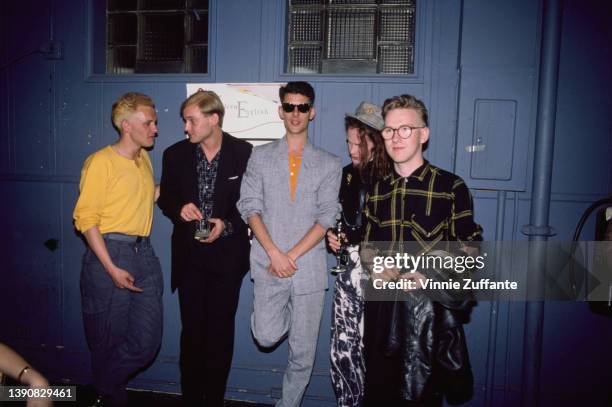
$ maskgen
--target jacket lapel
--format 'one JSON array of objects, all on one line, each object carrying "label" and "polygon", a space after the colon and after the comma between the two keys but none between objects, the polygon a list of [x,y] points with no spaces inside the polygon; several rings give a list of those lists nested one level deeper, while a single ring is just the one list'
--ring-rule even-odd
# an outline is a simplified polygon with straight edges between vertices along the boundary
[{"label": "jacket lapel", "polygon": [[223,204],[226,200],[228,182],[227,181],[228,177],[232,176],[234,167],[232,157],[233,156],[231,142],[228,138],[227,133],[222,133],[222,143],[220,151],[220,156],[219,165],[215,181],[212,217],[217,218],[221,217],[219,214],[220,210],[223,206]]},{"label": "jacket lapel", "polygon": [[[187,199],[192,202],[197,206],[199,201],[198,192],[197,160],[196,152],[196,148],[200,148],[199,145],[197,146],[188,142],[186,145],[186,155],[185,153],[186,173],[185,177],[186,183],[186,187]],[[176,180],[176,182],[181,182],[181,180]]]}]

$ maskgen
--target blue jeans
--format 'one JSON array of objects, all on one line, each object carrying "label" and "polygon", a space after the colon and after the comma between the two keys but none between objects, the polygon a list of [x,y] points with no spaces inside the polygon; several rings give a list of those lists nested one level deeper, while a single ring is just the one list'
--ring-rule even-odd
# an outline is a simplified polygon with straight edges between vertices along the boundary
[{"label": "blue jeans", "polygon": [[117,288],[95,254],[88,248],[84,256],[81,277],[82,310],[86,337],[91,352],[94,387],[104,397],[106,405],[115,406],[127,405],[126,385],[131,377],[154,360],[161,343],[163,316],[162,300],[163,280],[159,260],[155,254],[148,238],[136,243],[104,239],[110,256],[115,265],[127,271],[134,277],[136,286],[144,290],[140,293]]}]

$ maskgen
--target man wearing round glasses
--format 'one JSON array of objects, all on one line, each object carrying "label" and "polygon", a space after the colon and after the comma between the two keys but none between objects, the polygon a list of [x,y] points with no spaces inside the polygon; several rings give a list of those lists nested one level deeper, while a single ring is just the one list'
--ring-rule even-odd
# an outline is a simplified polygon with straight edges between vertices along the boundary
[{"label": "man wearing round glasses", "polygon": [[[423,156],[423,151],[429,139],[428,112],[423,102],[410,95],[401,95],[386,100],[382,109],[385,124],[381,132],[386,150],[393,162],[393,171],[375,184],[370,191],[364,210],[366,224],[362,247],[373,241],[402,251],[407,248],[406,242],[419,253],[428,253],[435,249],[448,250],[451,241],[467,254],[476,252],[477,242],[481,240],[482,229],[474,222],[471,196],[467,187],[460,177],[430,164]],[[370,301],[366,292],[364,336],[365,372],[365,407],[384,405],[388,406],[405,405],[441,406],[444,396],[450,404],[464,403],[472,397],[473,380],[462,323],[471,306],[469,299],[448,304],[433,300],[417,291],[409,292],[399,301]],[[429,277],[428,270],[421,269],[400,274],[397,268],[390,268],[375,276],[387,280],[423,280]]]},{"label": "man wearing round glasses", "polygon": [[414,109],[400,108],[389,111],[385,118],[385,126],[381,132],[387,152],[394,162],[394,166],[399,175],[403,176],[407,176],[411,175],[413,171],[424,163],[423,152],[423,146],[429,139],[429,129],[425,122],[427,118],[422,116],[418,111]]}]

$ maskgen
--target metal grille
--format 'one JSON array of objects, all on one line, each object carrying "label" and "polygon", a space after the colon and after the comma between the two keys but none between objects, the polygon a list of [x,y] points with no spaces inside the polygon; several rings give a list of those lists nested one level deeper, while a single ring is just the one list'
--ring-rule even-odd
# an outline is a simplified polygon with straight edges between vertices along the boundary
[{"label": "metal grille", "polygon": [[141,9],[150,10],[176,10],[185,8],[185,0],[140,0],[141,4]]},{"label": "metal grille", "polygon": [[107,5],[107,10],[110,11],[122,11],[135,10],[137,6],[137,0],[108,0]]},{"label": "metal grille", "polygon": [[108,50],[107,55],[107,73],[112,74],[129,74],[134,73],[134,70],[136,62],[136,46],[117,46]]},{"label": "metal grille", "polygon": [[413,67],[414,63],[413,59],[412,46],[381,45],[379,48],[379,72],[387,74],[408,74],[413,72]]},{"label": "metal grille", "polygon": [[183,15],[176,14],[172,15],[162,14],[150,14],[143,17],[143,32],[141,36],[142,45],[139,59],[146,61],[182,60],[183,56],[184,33],[183,22]]},{"label": "metal grille", "polygon": [[207,73],[208,59],[208,0],[107,0],[107,41],[106,72],[110,74],[153,73]]},{"label": "metal grille", "polygon": [[347,5],[354,4],[376,4],[376,0],[329,0],[330,5],[331,4],[343,4]]},{"label": "metal grille", "polygon": [[121,13],[123,14],[118,14],[110,15],[108,19],[108,42],[110,46],[119,45],[136,45],[137,37],[137,19],[135,14]]},{"label": "metal grille", "polygon": [[297,10],[291,13],[291,41],[299,42],[316,41],[322,41],[322,27],[321,23],[322,19],[321,12],[316,9],[314,10]]},{"label": "metal grille", "polygon": [[380,10],[380,41],[396,41],[413,42],[414,40],[415,23],[414,18],[414,11],[415,10],[397,7],[392,8],[388,8]]},{"label": "metal grille", "polygon": [[374,59],[376,49],[375,26],[376,10],[344,9],[336,10],[334,9],[329,11],[327,45],[327,58],[334,59]]},{"label": "metal grille", "polygon": [[206,72],[207,67],[208,63],[207,59],[208,55],[208,49],[206,45],[201,47],[195,47],[189,48],[186,57],[186,68],[187,72]]},{"label": "metal grille", "polygon": [[313,46],[291,47],[289,50],[289,61],[290,73],[299,74],[311,74],[320,72],[321,68],[321,59],[322,53],[321,46]]},{"label": "metal grille", "polygon": [[290,3],[293,5],[308,5],[321,4],[325,1],[323,0],[290,0]]},{"label": "metal grille", "polygon": [[380,3],[384,5],[404,5],[409,6],[413,8],[416,6],[416,0],[381,0]]},{"label": "metal grille", "polygon": [[207,13],[198,13],[197,16],[192,15],[188,15],[187,24],[187,36],[188,34],[187,42],[190,44],[206,44],[208,37],[208,17]]},{"label": "metal grille", "polygon": [[287,73],[363,73],[408,74],[414,73],[414,59],[416,0],[288,0]]}]

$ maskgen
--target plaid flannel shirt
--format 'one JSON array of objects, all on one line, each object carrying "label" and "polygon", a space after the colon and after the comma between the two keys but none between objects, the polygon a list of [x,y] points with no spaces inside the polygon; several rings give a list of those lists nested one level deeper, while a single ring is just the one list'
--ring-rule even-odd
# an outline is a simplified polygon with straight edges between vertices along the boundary
[{"label": "plaid flannel shirt", "polygon": [[437,244],[441,242],[458,241],[464,244],[482,240],[482,228],[473,221],[472,197],[464,181],[456,175],[434,166],[425,161],[423,165],[417,169],[409,177],[402,177],[393,171],[375,184],[369,192],[364,209],[364,242],[389,242],[388,250],[396,250],[403,242],[417,241],[426,253],[435,248],[445,249]]}]

